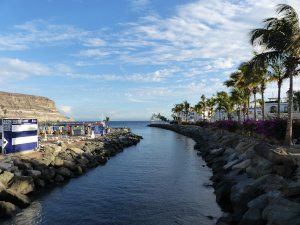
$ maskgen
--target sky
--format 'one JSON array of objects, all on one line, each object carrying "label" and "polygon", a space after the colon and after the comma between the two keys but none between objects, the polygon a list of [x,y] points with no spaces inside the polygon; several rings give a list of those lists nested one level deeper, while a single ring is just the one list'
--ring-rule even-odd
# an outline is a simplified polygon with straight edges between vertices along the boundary
[{"label": "sky", "polygon": [[[1,91],[42,96],[55,101],[57,109],[64,115],[78,121],[97,121],[108,116],[111,121],[121,121],[150,120],[151,115],[160,113],[167,118],[171,118],[171,110],[175,104],[186,100],[193,106],[199,101],[202,94],[209,98],[219,91],[231,91],[222,84],[242,61],[249,60],[253,55],[248,36],[249,30],[262,27],[262,19],[277,16],[275,10],[276,4],[289,4],[300,14],[300,0],[209,0],[42,0],[0,0],[0,79]],[[278,96],[276,83],[267,85],[266,97]],[[300,77],[294,80],[294,90],[300,89]],[[283,96],[288,88],[288,81],[284,81],[282,90]]]}]

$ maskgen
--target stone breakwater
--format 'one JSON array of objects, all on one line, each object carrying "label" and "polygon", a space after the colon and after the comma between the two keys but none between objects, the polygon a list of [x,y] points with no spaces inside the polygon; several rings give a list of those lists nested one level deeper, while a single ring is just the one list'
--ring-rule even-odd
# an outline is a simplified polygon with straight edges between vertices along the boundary
[{"label": "stone breakwater", "polygon": [[210,179],[215,190],[216,200],[224,212],[226,212],[226,216],[219,218],[216,224],[221,225],[235,224],[240,225],[273,225],[300,224],[300,171],[299,167],[300,163],[300,149],[285,149],[279,146],[272,146],[265,142],[239,134],[231,133],[227,131],[191,126],[182,126],[162,124],[151,124],[150,127],[157,127],[174,131],[183,135],[193,138],[196,142],[194,148],[199,151],[198,155],[201,155],[208,165],[212,169],[213,175]]},{"label": "stone breakwater", "polygon": [[31,204],[30,194],[36,192],[40,189],[53,186],[71,178],[81,175],[90,168],[105,164],[110,157],[122,152],[124,148],[137,144],[142,137],[131,133],[129,128],[114,128],[108,135],[84,141],[79,141],[68,146],[68,143],[62,142],[55,144],[47,144],[35,151],[25,154],[16,154],[12,156],[1,156],[0,169],[0,218],[11,218],[23,209]]}]

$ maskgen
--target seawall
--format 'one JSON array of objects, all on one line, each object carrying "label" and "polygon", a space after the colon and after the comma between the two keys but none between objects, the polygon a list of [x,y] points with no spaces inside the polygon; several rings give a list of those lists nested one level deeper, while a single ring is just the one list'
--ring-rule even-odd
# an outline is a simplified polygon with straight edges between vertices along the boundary
[{"label": "seawall", "polygon": [[4,219],[12,217],[31,204],[30,196],[35,193],[44,188],[59,185],[65,181],[81,175],[91,168],[107,163],[109,158],[124,150],[124,148],[137,144],[143,138],[132,133],[129,128],[113,128],[109,134],[95,139],[88,139],[78,136],[72,139],[66,139],[63,141],[53,138],[56,142],[40,144],[40,149],[24,153],[19,153],[12,155],[0,156],[0,218]]},{"label": "seawall", "polygon": [[193,126],[183,126],[164,124],[151,124],[150,127],[156,127],[171,130],[194,139],[196,143],[194,147],[204,159],[208,166],[212,168],[213,175],[210,179],[215,190],[216,200],[227,216],[219,218],[216,224],[221,225],[233,224],[244,225],[256,224],[257,225],[274,224],[278,225],[295,224],[300,224],[300,184],[299,180],[300,176],[300,172],[299,168],[300,162],[300,149],[286,149],[280,146],[273,146],[261,140],[222,130],[210,128],[204,128]]}]

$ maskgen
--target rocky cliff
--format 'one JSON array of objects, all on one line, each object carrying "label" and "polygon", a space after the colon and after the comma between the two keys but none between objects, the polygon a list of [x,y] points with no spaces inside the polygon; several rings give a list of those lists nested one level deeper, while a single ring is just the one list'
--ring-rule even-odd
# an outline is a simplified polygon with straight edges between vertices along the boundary
[{"label": "rocky cliff", "polygon": [[11,93],[4,92],[0,91],[0,118],[27,118],[38,119],[38,122],[43,122],[47,121],[54,122],[60,121],[61,122],[70,122],[75,120],[70,119],[61,114],[56,108],[55,102],[45,97],[30,95]]}]

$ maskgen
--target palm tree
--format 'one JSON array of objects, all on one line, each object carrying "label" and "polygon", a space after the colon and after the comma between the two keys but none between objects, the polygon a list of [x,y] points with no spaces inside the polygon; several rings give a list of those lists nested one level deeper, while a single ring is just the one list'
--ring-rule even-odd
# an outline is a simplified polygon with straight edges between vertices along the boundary
[{"label": "palm tree", "polygon": [[285,66],[287,75],[289,74],[290,85],[289,86],[289,95],[288,116],[286,133],[285,138],[284,145],[291,146],[292,142],[292,120],[293,98],[292,99],[293,91],[293,76],[297,75],[296,69],[299,64],[300,42],[300,33],[299,20],[297,12],[290,6],[285,4],[281,4],[277,6],[277,14],[281,16],[280,18],[269,18],[264,20],[265,28],[254,29],[250,33],[250,43],[255,46],[260,46],[266,49],[260,54],[256,55],[256,66],[260,66],[267,61],[270,62],[281,56],[286,57]]},{"label": "palm tree", "polygon": [[216,104],[215,98],[213,97],[210,98],[206,100],[206,104],[209,110],[209,115],[211,122],[213,119],[213,111],[214,107]]},{"label": "palm tree", "polygon": [[185,114],[186,118],[186,122],[188,122],[188,115],[190,108],[190,103],[186,102],[188,101],[186,99],[183,103],[183,111]]},{"label": "palm tree", "polygon": [[283,80],[289,78],[289,74],[285,73],[285,71],[284,62],[285,58],[280,57],[269,64],[272,69],[271,71],[268,71],[268,74],[270,82],[277,82],[278,90],[278,97],[277,116],[280,117],[280,108],[281,90]]},{"label": "palm tree", "polygon": [[199,116],[202,110],[202,106],[201,102],[198,102],[194,107],[194,109],[197,115],[199,114]]},{"label": "palm tree", "polygon": [[[241,113],[243,105],[245,104],[247,100],[245,93],[246,92],[237,88],[233,88],[230,93],[231,93],[231,100],[236,103],[237,107],[238,106],[237,110],[238,120],[240,123],[241,119]],[[245,114],[244,115],[245,117]],[[245,121],[245,118],[244,119]]]},{"label": "palm tree", "polygon": [[221,92],[217,92],[215,100],[218,106],[217,105],[217,109],[219,112],[219,120],[221,119],[221,115],[220,114],[221,110],[227,111],[226,105],[228,101],[229,101],[227,92],[223,91],[219,91]]},{"label": "palm tree", "polygon": [[173,109],[172,107],[172,112],[176,113],[177,117],[176,121],[177,120],[180,124],[181,118],[181,114],[183,111],[183,105],[181,102],[180,104],[175,104]]},{"label": "palm tree", "polygon": [[203,119],[205,119],[206,109],[207,109],[206,98],[204,94],[201,95],[201,99],[200,103],[202,107],[203,117]]},{"label": "palm tree", "polygon": [[244,90],[247,95],[248,99],[246,109],[247,119],[249,119],[249,118],[250,98],[253,91],[253,86],[251,82],[249,82],[249,78],[247,78],[251,76],[245,76],[246,71],[252,71],[250,70],[249,69],[249,62],[243,62],[239,65],[238,70],[230,74],[230,79],[224,82],[224,85],[227,87],[232,87],[237,88],[241,90]]}]

